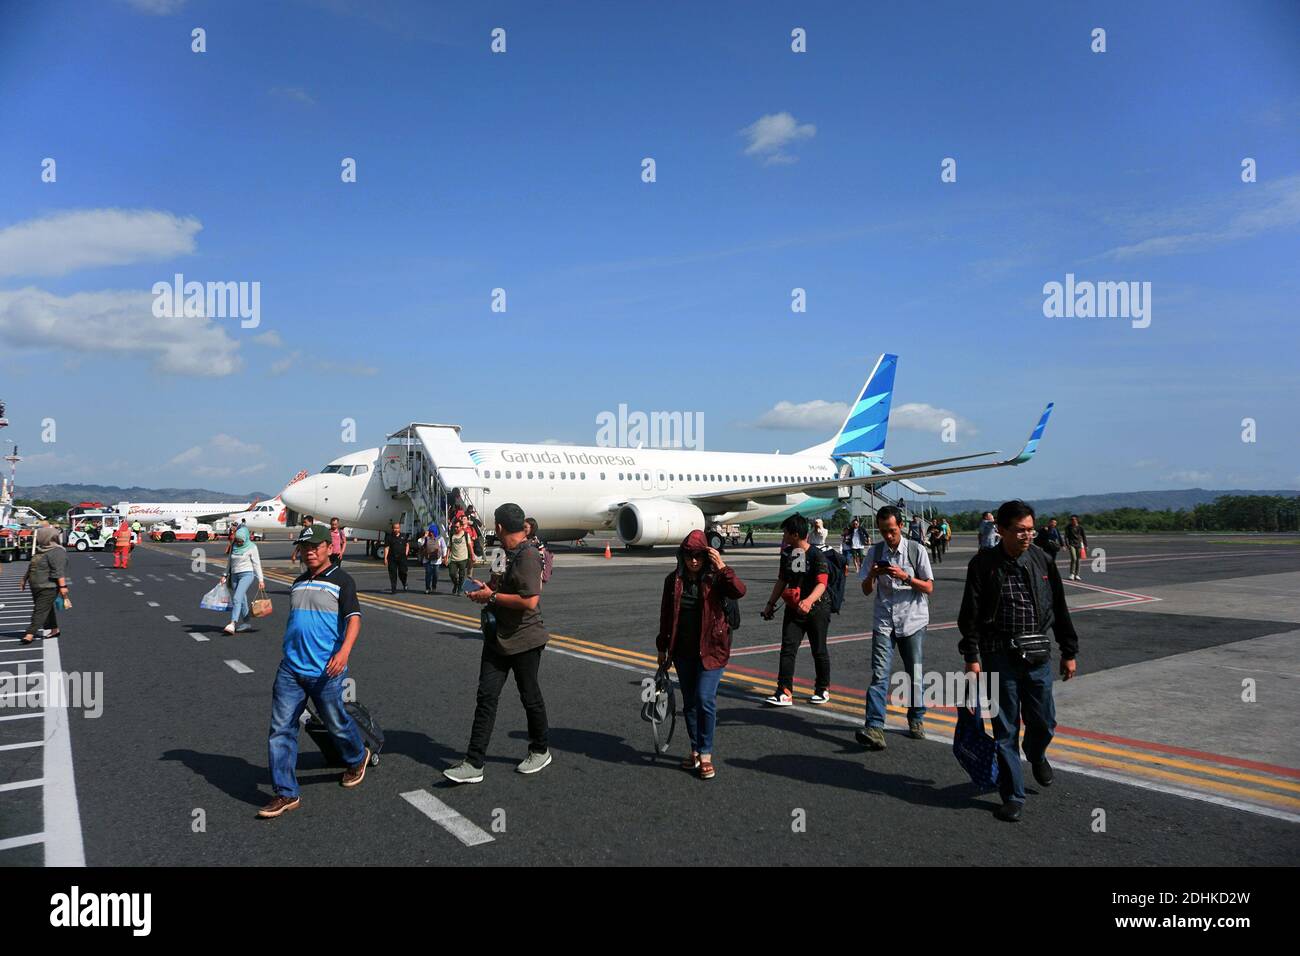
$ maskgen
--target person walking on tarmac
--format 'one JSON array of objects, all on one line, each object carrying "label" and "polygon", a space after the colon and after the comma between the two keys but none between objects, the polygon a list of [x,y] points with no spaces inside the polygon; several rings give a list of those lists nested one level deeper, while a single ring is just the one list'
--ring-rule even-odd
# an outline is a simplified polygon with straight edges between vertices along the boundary
[{"label": "person walking on tarmac", "polygon": [[958,645],[969,674],[989,673],[998,697],[998,711],[991,716],[998,761],[998,785],[1002,802],[994,816],[1006,822],[1019,822],[1026,797],[1020,758],[1020,723],[1025,721],[1024,754],[1040,787],[1051,786],[1054,774],[1045,754],[1056,725],[1049,629],[1053,631],[1061,653],[1060,677],[1067,681],[1075,677],[1079,641],[1067,606],[1062,582],[1055,563],[1033,543],[1035,510],[1023,501],[1013,500],[1000,505],[996,519],[1001,538],[998,547],[982,549],[970,560],[958,622],[961,639]]},{"label": "person walking on tarmac", "polygon": [[128,569],[131,550],[131,539],[132,531],[128,523],[124,519],[118,525],[114,532],[114,568]]},{"label": "person walking on tarmac", "polygon": [[407,591],[408,563],[410,544],[410,536],[402,532],[400,523],[393,522],[391,529],[385,536],[385,551],[384,560],[390,582],[390,594],[396,593],[397,583],[400,576],[403,591]]},{"label": "person walking on tarmac", "polygon": [[778,681],[775,693],[764,701],[771,706],[791,706],[793,702],[794,671],[797,652],[805,637],[809,642],[816,669],[815,689],[809,700],[813,704],[824,704],[830,701],[830,660],[826,641],[831,610],[828,589],[829,569],[824,552],[810,545],[808,520],[802,515],[794,514],[782,522],[783,538],[778,578],[761,616],[766,620],[773,619],[778,598],[785,601]]},{"label": "person walking on tarmac", "polygon": [[711,779],[717,774],[712,760],[716,715],[716,694],[730,655],[732,633],[727,614],[727,600],[738,600],[746,594],[746,587],[716,549],[710,548],[703,530],[692,530],[680,544],[676,569],[665,578],[661,601],[659,631],[656,642],[660,667],[672,659],[683,694],[684,716],[692,751],[682,764],[683,769],[697,771],[701,779]]},{"label": "person walking on tarmac", "polygon": [[30,622],[19,643],[32,644],[38,632],[49,638],[58,638],[60,631],[55,610],[57,597],[67,598],[66,566],[68,554],[59,542],[59,529],[45,524],[35,531],[33,557],[20,583],[20,591],[31,587],[33,608]]},{"label": "person walking on tarmac", "polygon": [[437,567],[443,562],[445,554],[444,543],[440,535],[440,530],[436,522],[429,524],[425,534],[417,541],[418,553],[425,567],[425,594],[437,593]]},{"label": "person walking on tarmac", "polygon": [[246,526],[240,526],[235,530],[231,545],[229,563],[222,581],[228,581],[232,591],[231,621],[223,629],[226,634],[253,630],[247,622],[250,610],[248,595],[255,578],[260,588],[264,588],[264,580],[258,547],[250,539],[250,533]]},{"label": "person walking on tarmac", "polygon": [[1086,553],[1087,541],[1086,533],[1077,515],[1071,515],[1065,530],[1064,539],[1070,553],[1070,580],[1075,581],[1082,580],[1079,574],[1081,557]]},{"label": "person walking on tarmac", "polygon": [[452,594],[462,593],[463,584],[474,564],[474,553],[472,549],[470,536],[464,517],[457,517],[454,522],[452,531],[447,540],[447,562],[452,585]]}]

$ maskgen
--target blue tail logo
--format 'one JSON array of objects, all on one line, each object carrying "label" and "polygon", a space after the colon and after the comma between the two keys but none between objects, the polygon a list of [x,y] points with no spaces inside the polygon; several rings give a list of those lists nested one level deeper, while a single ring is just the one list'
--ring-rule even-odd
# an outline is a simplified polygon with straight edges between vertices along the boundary
[{"label": "blue tail logo", "polygon": [[898,356],[891,354],[881,355],[835,439],[832,454],[834,458],[851,455],[880,456],[885,446],[889,415]]}]

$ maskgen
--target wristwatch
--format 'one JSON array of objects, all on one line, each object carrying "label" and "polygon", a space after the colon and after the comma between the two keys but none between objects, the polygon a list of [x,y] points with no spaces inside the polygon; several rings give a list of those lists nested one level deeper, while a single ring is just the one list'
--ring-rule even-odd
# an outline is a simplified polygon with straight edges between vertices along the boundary
[{"label": "wristwatch", "polygon": [[498,595],[497,592],[493,592],[486,603],[489,606],[495,606],[497,603],[497,599]]},{"label": "wristwatch", "polygon": [[913,582],[913,577],[909,574],[904,581],[904,585],[910,587]]}]

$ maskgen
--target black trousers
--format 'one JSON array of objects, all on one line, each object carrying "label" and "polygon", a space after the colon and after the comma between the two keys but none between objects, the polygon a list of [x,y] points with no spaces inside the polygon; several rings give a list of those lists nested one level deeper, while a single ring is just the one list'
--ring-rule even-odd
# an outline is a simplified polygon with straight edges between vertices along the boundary
[{"label": "black trousers", "polygon": [[787,606],[783,619],[778,684],[780,689],[793,693],[793,682],[797,652],[805,637],[809,642],[815,665],[817,690],[827,690],[830,685],[830,661],[827,643],[830,615],[829,603],[823,603],[812,609],[808,615],[801,617]]},{"label": "black trousers", "polygon": [[408,565],[406,561],[397,561],[390,559],[388,562],[388,573],[390,581],[390,588],[395,591],[399,577],[403,588],[407,587]]},{"label": "black trousers", "polygon": [[545,705],[538,679],[539,668],[544,646],[512,655],[504,655],[493,650],[485,643],[481,660],[477,700],[470,741],[466,756],[468,762],[477,769],[482,767],[497,715],[499,699],[508,675],[513,671],[519,695],[527,717],[530,752],[543,753],[548,749],[548,725]]},{"label": "black trousers", "polygon": [[57,586],[48,588],[33,589],[32,593],[33,603],[32,617],[26,633],[35,635],[41,627],[53,630],[59,628],[54,607],[58,592]]}]

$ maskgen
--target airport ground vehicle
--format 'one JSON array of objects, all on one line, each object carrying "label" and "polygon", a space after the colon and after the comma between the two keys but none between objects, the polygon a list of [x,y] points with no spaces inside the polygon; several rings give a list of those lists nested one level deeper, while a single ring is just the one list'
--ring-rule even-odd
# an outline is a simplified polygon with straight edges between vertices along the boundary
[{"label": "airport ground vehicle", "polygon": [[0,562],[6,563],[15,561],[22,557],[30,557],[31,543],[30,535],[24,536],[25,532],[15,527],[0,527]]},{"label": "airport ground vehicle", "polygon": [[[114,534],[119,524],[126,519],[118,512],[87,511],[72,516],[65,537],[65,547],[81,552],[92,550],[112,551],[114,547]],[[139,535],[133,530],[131,540],[133,550],[139,540]]]},{"label": "airport ground vehicle", "polygon": [[151,526],[148,533],[150,540],[162,542],[187,541],[204,542],[215,537],[213,527],[205,523],[200,523],[191,518],[181,518],[174,521],[159,522]]}]

